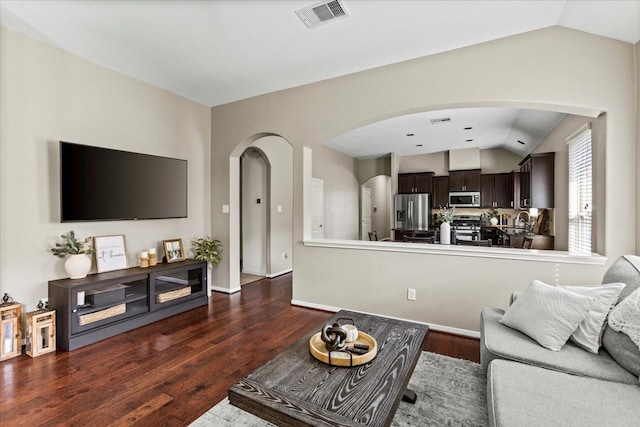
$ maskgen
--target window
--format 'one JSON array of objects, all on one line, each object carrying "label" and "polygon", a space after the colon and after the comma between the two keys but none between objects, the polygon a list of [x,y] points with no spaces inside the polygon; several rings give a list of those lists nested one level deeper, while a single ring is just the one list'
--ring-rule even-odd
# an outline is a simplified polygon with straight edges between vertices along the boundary
[{"label": "window", "polygon": [[567,138],[569,162],[568,171],[569,175],[568,180],[569,185],[568,218],[569,227],[568,234],[568,248],[570,252],[587,253],[592,253],[592,151],[591,128],[589,124]]}]

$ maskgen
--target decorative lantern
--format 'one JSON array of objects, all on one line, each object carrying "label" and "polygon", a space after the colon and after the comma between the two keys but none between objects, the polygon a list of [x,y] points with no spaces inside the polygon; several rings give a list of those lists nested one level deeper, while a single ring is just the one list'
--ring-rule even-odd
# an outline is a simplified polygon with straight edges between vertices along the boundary
[{"label": "decorative lantern", "polygon": [[25,314],[26,319],[25,323],[26,331],[26,354],[32,357],[35,357],[52,352],[56,351],[56,337],[55,310],[43,309],[31,312]]},{"label": "decorative lantern", "polygon": [[0,361],[15,357],[21,355],[21,323],[22,307],[20,303],[14,302],[6,293],[0,305]]}]

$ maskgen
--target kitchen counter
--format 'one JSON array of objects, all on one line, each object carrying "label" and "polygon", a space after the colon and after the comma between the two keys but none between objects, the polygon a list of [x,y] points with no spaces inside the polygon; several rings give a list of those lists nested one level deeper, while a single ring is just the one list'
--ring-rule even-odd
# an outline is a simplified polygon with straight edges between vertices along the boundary
[{"label": "kitchen counter", "polygon": [[504,227],[497,230],[500,239],[504,247],[520,248],[522,247],[525,236],[532,237],[533,239],[531,249],[553,250],[555,249],[554,236],[548,235],[541,235],[529,233],[524,227]]}]

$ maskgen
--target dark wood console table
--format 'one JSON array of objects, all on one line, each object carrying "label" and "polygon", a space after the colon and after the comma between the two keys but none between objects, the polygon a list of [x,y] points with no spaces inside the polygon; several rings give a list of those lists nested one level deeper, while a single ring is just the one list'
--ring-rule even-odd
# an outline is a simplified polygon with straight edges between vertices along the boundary
[{"label": "dark wood console table", "polygon": [[[273,359],[230,388],[228,395],[231,404],[280,426],[389,426],[419,358],[428,332],[428,326],[420,324],[347,311],[339,311]],[[351,318],[359,330],[371,335],[378,342],[378,354],[371,362],[355,367],[332,367],[317,360],[309,353],[309,339],[327,323],[331,323],[340,318]]]},{"label": "dark wood console table", "polygon": [[184,261],[144,268],[134,267],[115,271],[93,274],[81,279],[62,279],[50,281],[48,285],[48,296],[50,308],[57,311],[56,331],[58,347],[65,350],[72,350],[203,305],[208,304],[207,289],[207,262],[189,259]]}]

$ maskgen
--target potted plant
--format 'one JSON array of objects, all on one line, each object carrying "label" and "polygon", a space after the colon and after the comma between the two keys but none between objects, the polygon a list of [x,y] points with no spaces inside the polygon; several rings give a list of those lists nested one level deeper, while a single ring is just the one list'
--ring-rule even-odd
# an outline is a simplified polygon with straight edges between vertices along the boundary
[{"label": "potted plant", "polygon": [[497,225],[499,221],[499,219],[501,215],[497,209],[493,208],[486,212],[486,214],[489,219],[490,224],[493,226]]},{"label": "potted plant", "polygon": [[440,244],[450,244],[451,236],[450,222],[452,222],[455,214],[455,207],[448,208],[444,207],[441,207],[438,213],[438,220],[441,222],[440,227]]},{"label": "potted plant", "polygon": [[86,238],[84,241],[79,242],[76,238],[74,231],[72,230],[66,234],[60,236],[64,242],[62,243],[56,243],[55,247],[51,249],[52,254],[60,258],[64,258],[69,256],[65,263],[65,270],[72,280],[86,277],[91,267],[91,258],[87,256],[92,254],[94,250],[91,244],[91,237]]},{"label": "potted plant", "polygon": [[209,283],[208,288],[208,295],[211,294],[210,290],[211,282],[210,278],[212,270],[220,261],[222,258],[222,244],[220,240],[208,237],[196,238],[192,240],[192,248],[195,259],[208,262],[208,275],[209,277],[207,281]]}]

